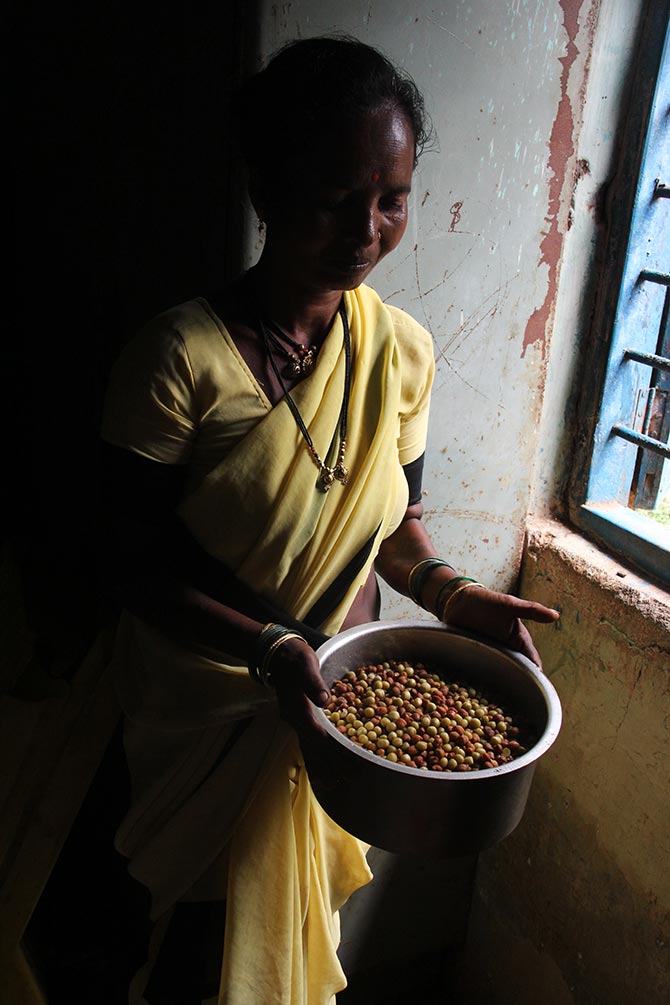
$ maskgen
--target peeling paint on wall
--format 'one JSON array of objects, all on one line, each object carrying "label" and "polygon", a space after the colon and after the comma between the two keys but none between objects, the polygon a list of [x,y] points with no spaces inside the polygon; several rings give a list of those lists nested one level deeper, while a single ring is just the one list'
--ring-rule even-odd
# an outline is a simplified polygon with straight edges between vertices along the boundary
[{"label": "peeling paint on wall", "polygon": [[[521,355],[524,356],[527,348],[538,341],[545,357],[548,323],[552,314],[557,290],[559,268],[563,239],[560,223],[561,198],[567,165],[574,152],[575,120],[571,98],[568,93],[568,83],[571,70],[579,52],[576,43],[580,16],[586,0],[559,0],[568,41],[565,54],[559,61],[562,66],[560,83],[561,97],[549,140],[550,155],[548,165],[551,174],[546,222],[548,226],[540,247],[541,255],[539,264],[548,266],[548,282],[543,303],[531,314],[525,329]],[[580,106],[584,102],[586,72],[579,93]],[[590,11],[589,24],[592,37],[595,3]],[[591,47],[589,38],[586,63]]]}]

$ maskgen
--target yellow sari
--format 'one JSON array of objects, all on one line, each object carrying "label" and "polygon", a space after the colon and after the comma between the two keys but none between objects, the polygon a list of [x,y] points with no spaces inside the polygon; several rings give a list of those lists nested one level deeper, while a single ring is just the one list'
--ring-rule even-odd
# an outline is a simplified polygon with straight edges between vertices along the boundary
[{"label": "yellow sari", "polygon": [[[327,635],[337,632],[383,541],[399,525],[407,505],[407,485],[402,468],[424,452],[433,359],[430,336],[404,313],[385,306],[371,289],[364,287],[344,295],[351,335],[352,373],[346,457],[350,481],[323,494],[317,487],[318,471],[285,400],[271,407],[227,332],[206,301],[192,301],[162,316],[124,355],[112,379],[103,426],[104,439],[159,461],[188,464],[192,476],[178,513],[193,537],[252,590],[302,621],[366,542],[373,541],[368,558],[317,627]],[[116,657],[120,697],[129,719],[129,757],[136,784],[131,812],[118,834],[118,846],[130,859],[130,870],[152,890],[154,915],[195,889],[202,899],[203,879],[212,876],[211,897],[217,897],[215,871],[227,859],[227,918],[220,1002],[234,1005],[325,1005],[347,984],[335,953],[339,939],[338,907],[370,877],[363,846],[325,816],[312,794],[294,733],[278,721],[270,695],[249,679],[244,666],[233,657],[185,650],[130,615],[122,615]],[[319,454],[331,465],[338,446],[344,375],[343,330],[338,316],[322,347],[314,371],[291,392]],[[256,712],[254,723],[231,747],[235,723]],[[165,769],[167,745],[172,745],[175,769]],[[152,778],[150,765],[162,764]]]}]

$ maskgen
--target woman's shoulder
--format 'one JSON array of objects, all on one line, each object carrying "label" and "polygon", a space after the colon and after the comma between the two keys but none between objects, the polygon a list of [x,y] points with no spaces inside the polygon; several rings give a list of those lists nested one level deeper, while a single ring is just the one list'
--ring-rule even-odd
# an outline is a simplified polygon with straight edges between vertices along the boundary
[{"label": "woman's shoulder", "polygon": [[423,376],[430,381],[434,368],[434,352],[432,336],[427,330],[409,314],[403,310],[393,305],[386,305],[392,320],[396,341],[402,362],[403,374],[411,379],[419,379]]},{"label": "woman's shoulder", "polygon": [[394,305],[387,304],[386,307],[391,316],[396,337],[404,341],[406,340],[432,350],[432,338],[427,329],[408,313],[402,309]]},{"label": "woman's shoulder", "polygon": [[157,314],[142,326],[123,347],[117,360],[116,368],[131,368],[145,372],[159,373],[163,371],[178,373],[185,377],[187,372],[192,380],[200,371],[207,371],[210,359],[223,355],[222,350],[227,340],[227,333],[204,298],[194,298],[171,307]]},{"label": "woman's shoulder", "polygon": [[204,300],[194,299],[179,304],[159,313],[141,327],[122,347],[112,367],[108,389],[108,398],[118,387],[121,399],[136,387],[146,394],[149,387],[154,389],[163,388],[168,396],[195,396],[203,374],[208,371],[208,361],[222,354],[211,352],[216,340],[221,342],[222,335]]},{"label": "woman's shoulder", "polygon": [[384,303],[374,289],[363,284],[356,291],[365,312],[377,324],[381,323],[381,329],[394,339],[394,346],[400,366],[402,411],[410,411],[429,394],[435,370],[434,350],[432,336],[420,323],[405,311],[394,305]]},{"label": "woman's shoulder", "polygon": [[161,342],[167,346],[180,341],[187,346],[196,342],[210,342],[221,337],[221,331],[215,315],[204,298],[194,298],[171,307],[158,314],[142,327],[136,338]]},{"label": "woman's shoulder", "polygon": [[386,312],[390,319],[396,339],[402,350],[415,354],[432,357],[433,351],[432,336],[417,320],[404,310],[394,305],[383,302],[379,295],[372,287],[362,284],[357,292],[380,312]]}]

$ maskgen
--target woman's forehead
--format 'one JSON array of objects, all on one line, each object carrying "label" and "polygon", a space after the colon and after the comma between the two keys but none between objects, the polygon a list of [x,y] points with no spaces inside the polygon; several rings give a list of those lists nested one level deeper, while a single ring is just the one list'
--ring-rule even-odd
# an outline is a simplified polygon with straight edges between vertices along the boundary
[{"label": "woman's forehead", "polygon": [[414,165],[415,147],[413,129],[408,119],[401,110],[393,106],[384,107],[365,113],[344,117],[338,122],[333,122],[321,133],[316,144],[311,144],[302,158],[297,150],[297,161],[302,161],[307,171],[314,172],[323,180],[342,181],[370,175],[373,181],[388,180],[391,176],[411,179]]}]

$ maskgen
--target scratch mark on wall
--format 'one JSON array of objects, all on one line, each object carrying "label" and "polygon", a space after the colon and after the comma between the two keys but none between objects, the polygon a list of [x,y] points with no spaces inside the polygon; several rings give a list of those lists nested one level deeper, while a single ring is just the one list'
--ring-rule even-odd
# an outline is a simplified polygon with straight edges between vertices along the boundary
[{"label": "scratch mark on wall", "polygon": [[474,520],[488,524],[490,523],[505,527],[512,526],[513,522],[508,517],[495,514],[488,511],[451,507],[445,506],[440,508],[436,507],[426,509],[426,516],[430,516],[437,517],[442,516],[457,519]]},{"label": "scratch mark on wall", "polygon": [[406,292],[404,286],[395,290],[391,293],[383,297],[383,302],[386,304],[390,303],[393,299],[393,298],[397,296],[402,295]]},{"label": "scratch mark on wall", "polygon": [[643,670],[641,665],[629,691],[624,710],[613,737],[611,750],[614,750],[618,744],[619,740],[619,735],[624,725],[633,700],[636,688],[642,676]]},{"label": "scratch mark on wall", "polygon": [[474,53],[474,49],[461,38],[434,19],[428,16],[426,20],[434,25],[438,28],[446,33],[457,41],[470,51]]},{"label": "scratch mark on wall", "polygon": [[435,291],[439,289],[446,284],[451,277],[461,268],[474,253],[475,246],[471,245],[462,257],[453,267],[445,269],[441,279],[422,294],[427,297]]},{"label": "scratch mark on wall", "polygon": [[415,244],[413,250],[414,254],[415,274],[418,294],[418,298],[424,317],[426,329],[430,332],[431,336],[433,336],[432,328],[430,323],[430,319],[424,301],[423,293],[421,287],[421,283],[419,267],[418,244]]},{"label": "scratch mark on wall", "polygon": [[[494,401],[478,387],[466,379],[460,370],[461,360],[457,361],[453,358],[466,344],[484,323],[494,318],[499,310],[510,286],[516,281],[517,275],[498,286],[487,295],[467,317],[462,318],[459,328],[444,340],[441,346],[436,345],[436,362],[441,362],[466,386],[483,400],[489,402]],[[507,408],[503,402],[497,401],[495,406],[503,411]],[[482,344],[480,339],[477,344]],[[472,356],[472,351],[468,356]]]},{"label": "scratch mark on wall", "polygon": [[[550,152],[548,166],[551,175],[546,219],[548,226],[540,246],[541,254],[540,263],[548,266],[548,280],[544,301],[531,315],[525,328],[521,357],[525,355],[526,349],[536,342],[540,342],[543,358],[545,354],[548,325],[555,301],[563,239],[559,217],[561,198],[567,164],[574,151],[575,118],[571,100],[567,91],[570,72],[579,53],[576,44],[580,14],[586,0],[559,0],[563,15],[564,26],[568,40],[565,55],[561,58],[560,99],[549,142]],[[583,90],[580,90],[580,98],[583,103]]]},{"label": "scratch mark on wall", "polygon": [[421,202],[421,206],[422,208],[425,204],[430,195],[430,193],[427,189],[426,191]]}]

